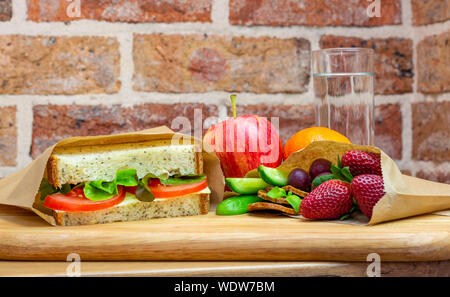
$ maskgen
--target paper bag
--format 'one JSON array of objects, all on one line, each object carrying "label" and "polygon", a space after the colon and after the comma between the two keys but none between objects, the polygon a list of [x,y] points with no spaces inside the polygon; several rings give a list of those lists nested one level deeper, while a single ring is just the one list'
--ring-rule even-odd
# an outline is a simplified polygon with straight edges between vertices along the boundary
[{"label": "paper bag", "polygon": [[[314,160],[321,158],[330,160],[333,164],[337,164],[337,158],[349,150],[359,150],[381,154],[381,162],[382,172],[385,190],[385,194],[374,207],[372,217],[368,223],[367,220],[361,219],[343,220],[342,223],[357,224],[368,224],[371,225],[387,221],[428,213],[439,211],[437,214],[442,215],[450,215],[450,211],[444,211],[450,209],[450,185],[446,184],[433,182],[409,176],[403,175],[393,160],[385,153],[377,147],[356,145],[331,141],[317,141],[312,143],[303,149],[293,153],[278,167],[288,172],[296,168],[300,168],[308,172],[310,167]],[[257,171],[252,171],[247,174],[248,177],[254,177],[258,176]]]},{"label": "paper bag", "polygon": [[[34,212],[51,224],[55,225],[53,217],[33,207],[33,204],[38,193],[39,187],[46,170],[47,162],[55,147],[67,147],[91,145],[96,145],[115,144],[156,140],[166,140],[174,137],[188,141],[197,145],[202,149],[202,141],[187,135],[176,133],[164,126],[151,129],[130,133],[102,136],[73,137],[65,139],[52,146],[47,149],[25,168],[0,180],[0,204],[22,207]],[[210,197],[211,201],[211,208],[214,209],[223,198],[224,184],[224,178],[220,166],[220,162],[214,153],[209,153],[203,150],[204,174],[206,175],[211,193]]]}]

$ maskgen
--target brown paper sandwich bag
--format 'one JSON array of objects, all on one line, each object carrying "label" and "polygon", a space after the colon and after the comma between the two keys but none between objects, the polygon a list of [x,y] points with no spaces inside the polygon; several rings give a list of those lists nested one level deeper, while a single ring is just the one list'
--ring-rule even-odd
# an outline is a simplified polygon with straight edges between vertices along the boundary
[{"label": "brown paper sandwich bag", "polygon": [[214,153],[209,153],[203,150],[202,145],[202,141],[191,136],[174,132],[165,126],[129,133],[113,135],[78,137],[74,137],[65,139],[52,146],[47,149],[25,168],[0,180],[0,204],[15,206],[27,209],[34,212],[51,224],[55,225],[54,218],[33,207],[39,188],[41,181],[45,174],[47,163],[55,147],[74,147],[92,145],[105,145],[160,140],[172,140],[188,141],[198,145],[198,149],[202,150],[203,159],[204,173],[206,175],[211,193],[210,197],[212,210],[222,200],[224,188],[224,178],[220,166],[220,162]]},{"label": "brown paper sandwich bag", "polygon": [[[310,167],[314,160],[321,158],[329,160],[336,165],[338,156],[342,156],[349,150],[358,150],[381,154],[381,162],[382,172],[385,190],[385,194],[374,207],[372,217],[369,222],[362,214],[353,219],[336,222],[355,224],[367,224],[371,225],[379,223],[408,217],[428,213],[450,216],[450,184],[439,183],[403,175],[393,160],[385,153],[377,147],[357,145],[330,141],[317,141],[310,144],[303,149],[291,154],[278,168],[288,172],[296,168],[300,168],[308,172]],[[246,177],[258,177],[257,171],[253,170],[248,173]]]}]

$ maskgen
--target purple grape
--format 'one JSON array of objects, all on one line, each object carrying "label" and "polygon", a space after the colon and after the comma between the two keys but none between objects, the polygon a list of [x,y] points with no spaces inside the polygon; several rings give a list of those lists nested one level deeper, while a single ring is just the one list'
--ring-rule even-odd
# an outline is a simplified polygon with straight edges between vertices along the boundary
[{"label": "purple grape", "polygon": [[311,179],[308,173],[305,171],[301,169],[298,168],[291,171],[288,177],[288,184],[298,189],[305,191],[309,191],[311,186]]},{"label": "purple grape", "polygon": [[331,164],[331,162],[325,159],[316,159],[311,165],[309,171],[310,178],[313,179],[323,172],[330,172]]}]

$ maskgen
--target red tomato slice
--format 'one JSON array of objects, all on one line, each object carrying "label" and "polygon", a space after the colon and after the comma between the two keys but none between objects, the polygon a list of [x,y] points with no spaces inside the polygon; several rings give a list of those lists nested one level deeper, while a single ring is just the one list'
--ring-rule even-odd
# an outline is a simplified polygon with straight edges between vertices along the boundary
[{"label": "red tomato slice", "polygon": [[92,211],[104,209],[109,208],[120,203],[124,200],[126,192],[123,186],[118,186],[118,195],[106,200],[100,201],[93,201],[86,198],[84,194],[76,195],[76,193],[80,193],[80,190],[73,189],[77,191],[72,191],[66,195],[59,193],[49,195],[45,198],[44,205],[45,206],[51,209],[65,211],[69,212]]},{"label": "red tomato slice", "polygon": [[84,191],[83,189],[85,188],[81,187],[78,187],[73,189],[65,196],[78,197],[83,197],[87,199],[84,195]]},{"label": "red tomato slice", "polygon": [[125,187],[125,191],[130,193],[134,195],[135,195],[137,186],[131,186],[129,187]]},{"label": "red tomato slice", "polygon": [[179,185],[164,185],[160,183],[159,179],[153,179],[149,180],[149,186],[150,190],[156,198],[168,198],[180,196],[198,192],[206,188],[208,185],[206,178],[204,180],[196,183],[192,183]]}]

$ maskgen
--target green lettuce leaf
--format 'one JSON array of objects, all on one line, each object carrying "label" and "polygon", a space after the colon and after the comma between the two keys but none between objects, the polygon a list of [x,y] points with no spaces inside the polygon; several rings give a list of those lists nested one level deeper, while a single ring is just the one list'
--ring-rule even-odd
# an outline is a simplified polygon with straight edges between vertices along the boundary
[{"label": "green lettuce leaf", "polygon": [[117,194],[111,193],[109,193],[92,185],[92,183],[86,183],[84,189],[84,194],[89,200],[96,201],[100,201],[109,199],[116,195]]},{"label": "green lettuce leaf", "polygon": [[137,186],[139,182],[139,180],[137,176],[136,169],[126,169],[124,170],[118,170],[116,174],[116,178],[115,180],[117,184],[117,185],[130,186]]},{"label": "green lettuce leaf", "polygon": [[147,183],[144,183],[142,179],[137,187],[135,195],[138,200],[145,202],[150,202],[154,200],[155,198],[155,197],[151,191],[149,189]]},{"label": "green lettuce leaf", "polygon": [[59,191],[51,185],[46,178],[43,178],[41,181],[39,189],[41,202],[42,201],[44,201],[47,196],[55,193]]},{"label": "green lettuce leaf", "polygon": [[116,172],[116,176],[114,180],[109,182],[108,181],[100,180],[87,183],[86,184],[84,189],[84,193],[87,198],[93,201],[99,201],[108,199],[118,194],[118,185],[129,186],[137,186],[139,182],[136,172],[136,169],[126,169],[124,170],[119,170]]},{"label": "green lettuce leaf", "polygon": [[109,194],[118,194],[117,185],[116,181],[108,182],[102,180],[98,180],[100,181],[95,181],[88,183],[91,187],[95,187],[98,191],[99,190],[103,191]]},{"label": "green lettuce leaf", "polygon": [[[125,169],[116,171],[116,178],[112,181],[101,180],[89,182],[84,184],[84,194],[89,200],[96,201],[100,201],[109,199],[118,194],[118,185],[129,187],[137,186],[136,191],[136,196],[138,200],[149,202],[155,199],[148,186],[148,180],[151,178],[158,178],[163,185],[179,185],[199,182],[205,179],[205,175],[193,175],[182,177],[170,177],[167,175],[156,176],[152,174],[146,174],[140,181],[138,177],[136,169]],[[46,191],[44,193],[49,193],[51,194],[57,192],[52,186],[43,180],[42,188]],[[62,191],[65,195],[73,189],[70,185],[64,185]],[[44,198],[48,195],[46,194]]]},{"label": "green lettuce leaf", "polygon": [[62,186],[60,190],[61,193],[65,195],[69,193],[72,189],[72,186],[69,184],[66,184],[62,185]]}]

